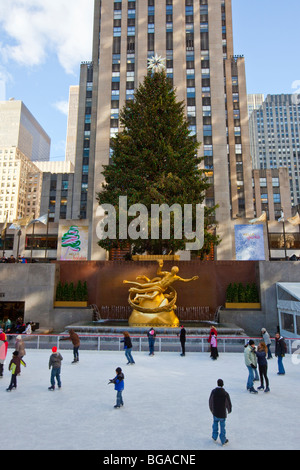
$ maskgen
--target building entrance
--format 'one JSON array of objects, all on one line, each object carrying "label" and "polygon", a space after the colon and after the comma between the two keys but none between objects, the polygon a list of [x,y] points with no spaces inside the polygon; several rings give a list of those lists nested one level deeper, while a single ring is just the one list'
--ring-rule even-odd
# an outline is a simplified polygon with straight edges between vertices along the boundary
[{"label": "building entrance", "polygon": [[11,333],[17,332],[20,328],[20,323],[22,326],[24,322],[25,302],[0,302],[0,328],[5,329],[5,324],[9,319],[11,323]]}]

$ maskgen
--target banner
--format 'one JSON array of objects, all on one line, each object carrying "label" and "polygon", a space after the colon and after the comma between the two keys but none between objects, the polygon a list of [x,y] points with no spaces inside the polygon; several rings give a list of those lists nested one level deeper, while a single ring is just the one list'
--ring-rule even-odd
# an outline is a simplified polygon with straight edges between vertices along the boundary
[{"label": "banner", "polygon": [[61,228],[60,251],[60,260],[83,261],[88,259],[88,227],[74,224],[72,225],[62,225]]},{"label": "banner", "polygon": [[236,260],[265,260],[264,240],[263,229],[263,225],[257,224],[259,225],[235,225],[235,240]]}]

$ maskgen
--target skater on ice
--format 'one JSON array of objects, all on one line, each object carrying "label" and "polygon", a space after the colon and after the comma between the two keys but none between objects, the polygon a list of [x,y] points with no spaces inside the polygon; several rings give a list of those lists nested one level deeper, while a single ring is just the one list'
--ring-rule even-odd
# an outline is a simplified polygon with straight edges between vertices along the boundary
[{"label": "skater on ice", "polygon": [[271,339],[269,334],[266,329],[267,328],[262,328],[261,331],[262,336],[263,340],[267,347],[268,353],[267,359],[272,359],[273,357],[271,351]]},{"label": "skater on ice", "polygon": [[123,332],[124,339],[120,341],[124,343],[124,347],[125,355],[127,359],[127,364],[135,364],[135,362],[132,356],[132,342],[129,333],[126,331]]},{"label": "skater on ice", "polygon": [[186,334],[186,330],[182,324],[181,326],[180,332],[179,336],[181,345],[181,349],[182,351],[181,356],[185,356],[185,352]]},{"label": "skater on ice", "polygon": [[5,390],[10,391],[17,388],[17,376],[20,374],[21,370],[21,366],[22,364],[25,368],[26,367],[26,363],[21,359],[20,359],[18,351],[13,351],[13,356],[9,364],[9,372],[10,370],[12,374],[11,377],[11,381],[9,387]]},{"label": "skater on ice", "polygon": [[4,363],[7,355],[8,343],[6,335],[3,331],[4,330],[0,329],[0,378],[2,378],[3,377]]},{"label": "skater on ice", "polygon": [[222,446],[226,445],[229,441],[226,437],[226,422],[227,414],[231,413],[232,409],[232,406],[230,397],[223,387],[224,383],[222,379],[218,379],[216,388],[212,390],[209,400],[209,408],[213,415],[212,438],[216,443],[219,435]]},{"label": "skater on ice", "polygon": [[61,380],[60,376],[61,370],[61,363],[63,359],[63,358],[59,352],[58,353],[57,347],[53,347],[52,349],[52,353],[49,359],[49,371],[52,367],[50,380],[51,386],[47,389],[54,391],[55,389],[55,379],[57,382],[58,387],[60,390],[61,386]]},{"label": "skater on ice", "polygon": [[256,389],[255,391],[254,384],[254,379],[255,377],[254,372],[257,368],[257,359],[255,351],[255,345],[253,340],[251,339],[245,347],[244,350],[244,356],[245,364],[248,370],[247,391],[248,389],[250,393],[254,393],[254,394],[258,393]]},{"label": "skater on ice", "polygon": [[71,341],[73,345],[73,353],[74,359],[72,363],[76,363],[79,362],[79,353],[80,343],[80,339],[77,333],[72,329],[70,329],[69,332],[69,337],[67,338],[62,338],[61,341],[70,340],[72,340]]},{"label": "skater on ice", "polygon": [[116,404],[113,408],[119,408],[124,405],[123,400],[122,393],[124,389],[124,375],[121,368],[117,366],[116,373],[117,375],[112,379],[109,380],[109,384],[112,383],[116,386],[114,387],[117,392],[116,400]]},{"label": "skater on ice", "polygon": [[278,370],[277,375],[284,375],[285,373],[285,369],[283,365],[283,358],[284,358],[287,351],[287,347],[283,337],[279,334],[281,333],[276,333],[275,338],[275,356],[277,357],[278,363]]},{"label": "skater on ice", "polygon": [[156,332],[154,328],[152,327],[147,333],[149,348],[149,355],[154,356],[154,348],[156,336]]},{"label": "skater on ice", "polygon": [[[267,374],[268,366],[267,357],[268,349],[265,343],[264,342],[260,342],[257,349],[256,353],[259,371],[260,379],[260,386],[256,389],[259,390],[265,390],[263,391],[268,392],[270,391],[269,386],[269,380]],[[264,388],[264,379],[266,384],[266,388]]]}]

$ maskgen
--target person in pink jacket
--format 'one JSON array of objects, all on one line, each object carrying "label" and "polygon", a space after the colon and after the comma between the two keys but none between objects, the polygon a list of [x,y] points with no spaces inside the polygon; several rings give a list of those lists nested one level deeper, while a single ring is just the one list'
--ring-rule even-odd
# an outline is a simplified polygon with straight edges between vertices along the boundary
[{"label": "person in pink jacket", "polygon": [[6,334],[4,333],[2,329],[0,329],[0,378],[4,376],[3,375],[4,364],[7,354],[8,344]]},{"label": "person in pink jacket", "polygon": [[219,355],[218,353],[217,344],[217,339],[216,335],[212,333],[211,336],[210,342],[211,348],[211,358],[214,360],[216,360]]}]

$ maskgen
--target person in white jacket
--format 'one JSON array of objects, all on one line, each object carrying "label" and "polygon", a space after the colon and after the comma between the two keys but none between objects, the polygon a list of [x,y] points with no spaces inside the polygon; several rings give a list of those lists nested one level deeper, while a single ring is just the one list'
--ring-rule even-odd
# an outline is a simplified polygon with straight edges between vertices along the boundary
[{"label": "person in white jacket", "polygon": [[245,364],[247,368],[249,373],[247,383],[247,389],[251,393],[259,393],[254,388],[253,383],[254,385],[254,372],[257,368],[257,359],[255,351],[255,345],[253,340],[249,340],[249,343],[245,346],[244,353]]}]

